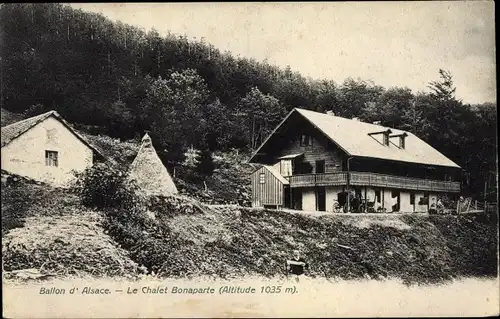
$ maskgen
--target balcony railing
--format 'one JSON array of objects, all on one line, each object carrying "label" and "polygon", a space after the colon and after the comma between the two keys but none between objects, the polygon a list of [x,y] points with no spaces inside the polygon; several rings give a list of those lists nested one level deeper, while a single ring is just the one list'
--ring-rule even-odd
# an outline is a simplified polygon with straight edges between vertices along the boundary
[{"label": "balcony railing", "polygon": [[[406,189],[426,191],[449,192],[460,192],[460,182],[455,182],[434,180],[406,177],[387,175],[374,173],[360,172],[350,172],[350,185],[355,186],[367,186]],[[347,184],[347,172],[338,172],[334,173],[312,174],[299,175],[295,175],[288,177],[291,187],[326,186],[339,186]]]},{"label": "balcony railing", "polygon": [[319,186],[336,186],[345,185],[347,182],[347,172],[339,172],[337,173],[310,174],[298,175],[293,175],[288,177],[289,182],[291,187],[296,187]]}]

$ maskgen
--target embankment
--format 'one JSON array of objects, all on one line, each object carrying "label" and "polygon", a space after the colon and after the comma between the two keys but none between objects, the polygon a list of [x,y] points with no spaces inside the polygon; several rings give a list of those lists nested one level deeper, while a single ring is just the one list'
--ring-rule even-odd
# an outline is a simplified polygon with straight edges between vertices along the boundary
[{"label": "embankment", "polygon": [[[310,265],[310,276],[315,277],[346,279],[369,278],[373,279],[396,278],[408,283],[436,283],[459,277],[496,277],[498,272],[497,259],[497,216],[444,216],[410,215],[377,216],[347,215],[326,215],[318,216],[230,206],[208,206],[187,198],[172,198],[154,199],[144,213],[122,211],[89,213],[80,206],[77,200],[64,192],[42,191],[43,185],[2,188],[2,221],[11,225],[3,235],[4,268],[8,271],[25,268],[42,269],[47,272],[113,275],[118,276],[139,276],[142,270],[160,277],[183,277],[211,276],[222,278],[254,276],[265,277],[285,276],[285,262],[294,249],[300,249]],[[86,259],[88,252],[69,238],[65,240],[55,234],[78,234],[86,238],[101,238],[94,242],[100,253]],[[108,267],[109,273],[97,271],[106,267],[95,267],[92,262],[107,254],[115,267]],[[23,236],[36,243],[23,250],[19,244],[14,254],[8,243],[18,242],[27,243],[18,237]],[[69,222],[64,221],[66,213],[72,216]],[[43,218],[36,219],[36,227],[31,221],[41,214]],[[77,231],[82,227],[90,227],[90,231]],[[91,267],[81,266],[87,259]],[[91,228],[84,220],[92,219]],[[64,232],[58,232],[59,226],[63,227]],[[24,198],[37,198],[28,202]]]}]

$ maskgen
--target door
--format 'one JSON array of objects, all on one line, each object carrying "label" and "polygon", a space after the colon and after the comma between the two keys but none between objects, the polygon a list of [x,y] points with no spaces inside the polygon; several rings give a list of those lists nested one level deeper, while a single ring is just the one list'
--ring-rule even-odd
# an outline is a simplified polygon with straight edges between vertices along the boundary
[{"label": "door", "polygon": [[284,189],[284,201],[283,206],[287,208],[292,208],[291,197],[291,190],[289,186],[285,186]]},{"label": "door", "polygon": [[291,188],[291,193],[290,191],[291,197],[291,201],[292,209],[299,210],[303,209],[302,208],[302,192],[300,188]]},{"label": "door", "polygon": [[316,163],[316,174],[324,173],[325,171],[325,160],[317,160]]},{"label": "door", "polygon": [[395,212],[399,212],[400,210],[400,192],[397,190],[392,190],[392,196],[394,205],[392,207],[392,211]]},{"label": "door", "polygon": [[317,201],[316,206],[316,210],[319,211],[326,211],[326,191],[325,187],[319,187],[316,191],[316,199]]}]

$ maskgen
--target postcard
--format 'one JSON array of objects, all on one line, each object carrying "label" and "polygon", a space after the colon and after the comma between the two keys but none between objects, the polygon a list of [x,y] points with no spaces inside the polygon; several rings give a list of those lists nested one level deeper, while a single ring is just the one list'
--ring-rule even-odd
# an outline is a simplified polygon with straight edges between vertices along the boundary
[{"label": "postcard", "polygon": [[497,115],[494,5],[493,1],[411,2],[70,3],[0,4],[0,44],[2,261],[3,313],[8,318],[223,318],[495,316],[499,314]]}]

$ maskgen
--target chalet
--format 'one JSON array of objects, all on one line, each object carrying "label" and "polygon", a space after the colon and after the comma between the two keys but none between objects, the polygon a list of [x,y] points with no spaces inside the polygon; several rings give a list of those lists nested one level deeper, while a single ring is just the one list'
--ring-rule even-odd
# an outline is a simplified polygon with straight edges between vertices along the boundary
[{"label": "chalet", "polygon": [[262,164],[251,176],[253,197],[252,202],[253,207],[266,207],[287,208],[312,211],[387,212],[426,212],[440,193],[456,194],[462,189],[459,180],[462,168],[412,133],[354,119],[348,119],[336,116],[332,113],[325,114],[297,108],[289,113],[251,157],[249,163]]},{"label": "chalet", "polygon": [[5,126],[1,128],[1,169],[11,173],[26,177],[56,186],[66,186],[74,177],[74,172],[80,172],[91,166],[96,159],[101,159],[105,157],[83,137],[78,133],[55,111],[51,111]]}]

